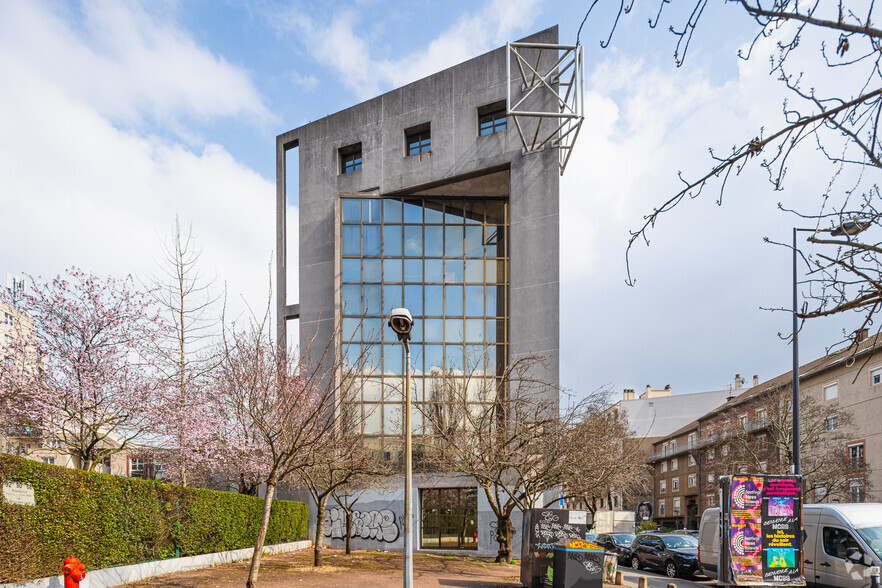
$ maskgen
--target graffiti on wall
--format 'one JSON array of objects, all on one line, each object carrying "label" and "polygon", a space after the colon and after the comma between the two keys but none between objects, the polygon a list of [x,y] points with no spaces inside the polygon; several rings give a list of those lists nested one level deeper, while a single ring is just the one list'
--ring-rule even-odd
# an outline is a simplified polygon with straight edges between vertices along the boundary
[{"label": "graffiti on wall", "polygon": [[[397,540],[399,535],[399,526],[396,522],[395,514],[390,509],[361,511],[352,510],[352,538],[371,539],[387,543],[391,543]],[[324,535],[336,539],[343,539],[346,535],[346,514],[342,508],[326,509],[326,519]]]}]

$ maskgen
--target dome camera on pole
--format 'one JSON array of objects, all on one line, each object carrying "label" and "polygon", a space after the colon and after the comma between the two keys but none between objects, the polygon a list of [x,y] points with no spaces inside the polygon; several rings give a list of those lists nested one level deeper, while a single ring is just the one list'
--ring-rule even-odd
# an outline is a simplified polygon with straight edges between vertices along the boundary
[{"label": "dome camera on pole", "polygon": [[409,311],[405,308],[397,308],[392,310],[388,324],[398,336],[399,341],[403,341],[408,340],[413,323],[412,317]]}]

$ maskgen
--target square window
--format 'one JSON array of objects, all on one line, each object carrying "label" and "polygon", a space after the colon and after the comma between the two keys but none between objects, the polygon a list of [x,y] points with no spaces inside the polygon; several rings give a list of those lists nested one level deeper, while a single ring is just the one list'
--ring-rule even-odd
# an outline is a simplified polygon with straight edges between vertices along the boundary
[{"label": "square window", "polygon": [[875,386],[881,384],[882,384],[882,366],[870,370],[872,371],[870,372],[871,378],[871,385]]},{"label": "square window", "polygon": [[406,156],[420,155],[423,153],[431,153],[431,133],[430,122],[425,124],[410,128],[405,130],[405,152]]},{"label": "square window", "polygon": [[340,169],[340,174],[347,174],[362,169],[362,147],[361,142],[339,149]]},{"label": "square window", "polygon": [[495,103],[483,106],[478,108],[478,136],[484,136],[500,132],[506,130],[507,126],[507,115],[504,101],[500,101]]},{"label": "square window", "polygon": [[839,383],[835,382],[824,386],[823,390],[824,392],[824,400],[830,400],[834,399],[838,397],[838,384]]}]

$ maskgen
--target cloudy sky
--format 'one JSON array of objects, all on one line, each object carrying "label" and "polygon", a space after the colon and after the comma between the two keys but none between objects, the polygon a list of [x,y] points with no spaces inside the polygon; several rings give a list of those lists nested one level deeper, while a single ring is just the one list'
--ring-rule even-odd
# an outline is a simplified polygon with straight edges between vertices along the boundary
[{"label": "cloudy sky", "polygon": [[[204,247],[202,262],[227,288],[237,310],[265,307],[274,242],[274,136],[549,26],[559,24],[561,41],[573,43],[589,1],[545,0],[278,2],[267,0],[152,0],[148,2],[7,0],[0,9],[0,208],[3,220],[0,271],[51,277],[73,265],[101,274],[146,276],[155,271],[161,241],[177,214]],[[792,163],[785,192],[772,192],[761,173],[750,168],[730,182],[721,207],[713,190],[666,216],[651,234],[651,247],[638,247],[631,260],[637,287],[626,286],[625,249],[629,230],[640,225],[643,214],[678,189],[677,171],[694,177],[708,168],[708,147],[723,151],[780,122],[783,93],[769,74],[765,54],[744,62],[734,54],[753,38],[751,23],[736,6],[708,6],[693,39],[685,66],[674,68],[675,39],[665,29],[683,15],[671,13],[656,30],[646,27],[657,3],[647,1],[621,20],[610,47],[601,49],[615,14],[601,11],[589,19],[581,33],[586,59],[586,122],[561,185],[561,305],[562,383],[578,393],[609,385],[614,389],[673,386],[675,393],[727,388],[735,373],[767,379],[788,370],[791,350],[777,335],[790,329],[790,316],[759,309],[790,305],[791,258],[787,250],[763,243],[763,236],[787,241],[794,218],[777,210],[778,201],[797,208],[818,198],[828,178],[810,153]],[[806,326],[800,341],[803,359],[813,359],[855,323],[848,317]],[[289,302],[297,301],[293,280]]]}]

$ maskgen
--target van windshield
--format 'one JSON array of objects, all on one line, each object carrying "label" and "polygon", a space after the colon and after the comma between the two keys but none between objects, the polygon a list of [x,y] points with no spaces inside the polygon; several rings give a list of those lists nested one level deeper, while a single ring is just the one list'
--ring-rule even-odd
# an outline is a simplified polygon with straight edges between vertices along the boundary
[{"label": "van windshield", "polygon": [[858,533],[871,548],[875,553],[878,558],[882,559],[882,527],[865,527],[867,528],[856,529]]}]

